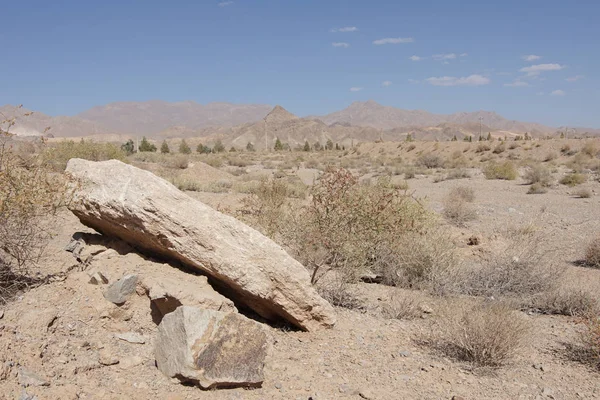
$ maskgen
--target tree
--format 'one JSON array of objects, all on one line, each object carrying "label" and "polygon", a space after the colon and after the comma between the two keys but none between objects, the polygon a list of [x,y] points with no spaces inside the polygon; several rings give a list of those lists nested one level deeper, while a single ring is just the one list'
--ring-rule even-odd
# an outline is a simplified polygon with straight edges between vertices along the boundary
[{"label": "tree", "polygon": [[313,146],[313,147],[315,151],[319,151],[323,150],[323,146],[319,143],[321,142],[316,142]]},{"label": "tree", "polygon": [[141,142],[139,145],[139,151],[142,152],[156,152],[157,150],[156,146],[148,141],[146,138],[147,137],[143,137]]},{"label": "tree", "polygon": [[340,150],[340,147],[338,143],[336,143],[335,146],[335,150]]},{"label": "tree", "polygon": [[130,155],[134,153],[135,151],[135,145],[133,141],[134,140],[129,139],[127,142],[121,145],[121,150],[125,152],[128,155]]},{"label": "tree", "polygon": [[309,141],[305,141],[304,148],[303,146],[303,151],[308,152],[312,149],[311,148],[308,142]]},{"label": "tree", "polygon": [[229,151],[230,152],[237,152],[236,148],[233,146],[232,146]]},{"label": "tree", "polygon": [[170,149],[166,141],[167,140],[164,140],[161,146],[160,151],[162,154],[166,154],[170,153]]},{"label": "tree", "polygon": [[452,141],[457,141],[457,137],[455,134],[451,140]]},{"label": "tree", "polygon": [[332,139],[328,139],[325,146],[327,150],[333,150],[334,146],[334,143],[330,140]]},{"label": "tree", "polygon": [[413,138],[411,134],[409,132],[406,137],[406,140],[404,141],[408,142],[412,142],[413,140]]},{"label": "tree", "polygon": [[190,154],[191,152],[191,150],[189,146],[183,138],[182,140],[179,147],[179,152],[183,154]]},{"label": "tree", "polygon": [[274,146],[274,150],[277,151],[282,151],[283,149],[283,145],[279,138],[276,138],[276,141]]},{"label": "tree", "polygon": [[255,150],[255,149],[254,145],[250,142],[248,142],[246,148],[246,150],[250,152],[254,152]]},{"label": "tree", "polygon": [[205,146],[201,143],[199,143],[196,148],[196,152],[199,153],[204,153],[205,151],[204,152]]},{"label": "tree", "polygon": [[213,147],[213,151],[214,153],[218,153],[225,152],[225,148],[221,140],[217,140],[215,143],[215,145]]},{"label": "tree", "polygon": [[488,132],[487,141],[493,141],[493,136],[492,138],[491,132]]}]

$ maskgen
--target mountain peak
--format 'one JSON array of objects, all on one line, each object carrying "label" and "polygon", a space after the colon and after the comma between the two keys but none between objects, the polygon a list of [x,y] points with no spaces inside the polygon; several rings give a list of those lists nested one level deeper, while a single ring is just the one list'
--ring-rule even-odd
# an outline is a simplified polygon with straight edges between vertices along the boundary
[{"label": "mountain peak", "polygon": [[281,123],[287,121],[298,119],[299,118],[282,107],[277,104],[270,113],[265,117],[265,121],[269,123]]}]

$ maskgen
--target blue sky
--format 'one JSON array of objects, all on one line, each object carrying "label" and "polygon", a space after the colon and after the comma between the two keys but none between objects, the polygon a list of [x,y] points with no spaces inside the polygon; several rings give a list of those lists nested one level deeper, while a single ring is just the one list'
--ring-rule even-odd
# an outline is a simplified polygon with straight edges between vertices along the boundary
[{"label": "blue sky", "polygon": [[156,99],[169,101],[194,100],[202,104],[214,101],[279,104],[298,115],[325,114],[348,106],[351,102],[372,99],[385,105],[443,113],[483,110],[495,111],[508,118],[558,125],[600,127],[600,30],[598,1],[516,0],[495,1],[259,0],[133,1],[29,0],[3,3],[0,43],[5,55],[0,67],[0,104],[19,104],[52,115],[73,115],[93,106],[116,101],[138,101]]}]

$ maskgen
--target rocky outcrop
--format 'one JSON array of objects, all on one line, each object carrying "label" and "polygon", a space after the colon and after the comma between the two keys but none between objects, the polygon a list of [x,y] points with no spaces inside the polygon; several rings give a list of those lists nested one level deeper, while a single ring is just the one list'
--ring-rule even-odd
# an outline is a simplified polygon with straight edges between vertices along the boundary
[{"label": "rocky outcrop", "polygon": [[105,235],[118,237],[136,247],[163,257],[176,260],[188,267],[196,269],[209,277],[209,281],[234,301],[251,309],[268,320],[285,320],[303,329],[308,330],[332,326],[336,320],[331,305],[320,297],[310,284],[309,274],[304,267],[270,239],[232,217],[220,213],[183,193],[166,181],[150,173],[115,160],[100,162],[71,159],[66,170],[74,179],[74,198],[69,207],[82,223]]},{"label": "rocky outcrop", "polygon": [[186,306],[182,306],[165,316],[159,326],[155,350],[156,363],[159,370],[167,376],[184,381],[197,383],[204,389],[223,387],[259,387],[263,380],[263,369],[268,346],[266,333],[260,325],[237,313],[225,313]]}]

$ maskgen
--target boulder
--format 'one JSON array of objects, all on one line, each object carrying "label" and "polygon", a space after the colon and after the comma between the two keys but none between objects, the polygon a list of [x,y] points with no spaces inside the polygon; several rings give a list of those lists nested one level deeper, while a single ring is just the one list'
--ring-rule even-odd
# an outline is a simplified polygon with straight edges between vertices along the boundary
[{"label": "boulder", "polygon": [[270,239],[234,218],[223,214],[181,192],[170,183],[148,172],[115,160],[95,162],[72,158],[68,163],[66,171],[73,177],[74,198],[69,207],[82,223],[105,235],[118,237],[137,248],[164,258],[175,260],[208,276],[211,284],[238,303],[247,307],[268,320],[285,320],[298,327],[307,330],[331,326],[336,322],[332,306],[319,296],[311,285],[307,270]]},{"label": "boulder", "polygon": [[225,313],[186,306],[182,306],[163,318],[158,328],[155,351],[155,356],[158,369],[167,376],[185,382],[198,383],[203,389],[242,387],[259,387],[263,380],[263,369],[268,346],[266,333],[261,325],[237,313]]},{"label": "boulder", "polygon": [[146,276],[142,277],[141,285],[146,291],[150,299],[159,311],[161,316],[163,316],[173,311],[182,305],[189,306],[196,306],[204,309],[208,309],[225,312],[236,312],[237,310],[233,302],[220,294],[213,289],[208,282],[206,277],[190,275],[186,280],[161,276]]}]

